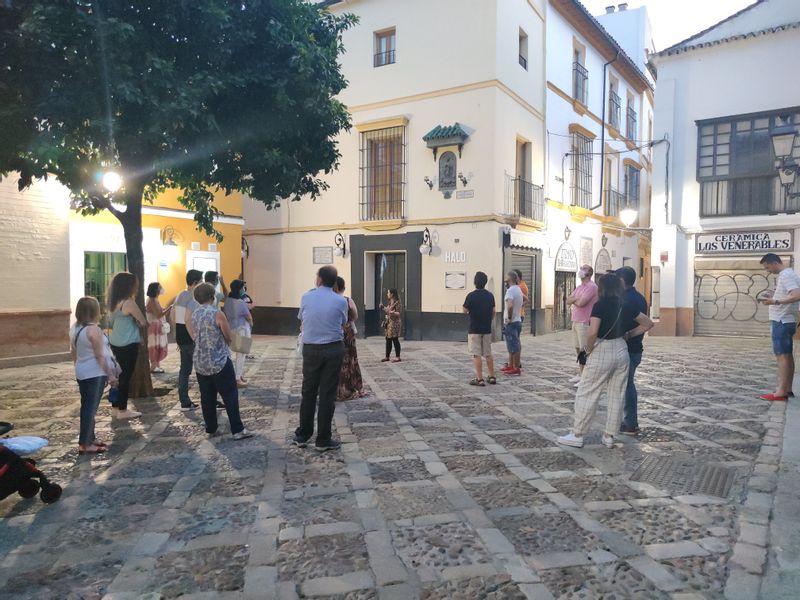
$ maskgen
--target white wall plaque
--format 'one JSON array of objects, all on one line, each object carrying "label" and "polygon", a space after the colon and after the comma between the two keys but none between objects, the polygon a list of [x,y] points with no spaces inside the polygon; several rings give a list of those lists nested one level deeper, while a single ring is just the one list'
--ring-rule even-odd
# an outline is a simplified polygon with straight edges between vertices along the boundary
[{"label": "white wall plaque", "polygon": [[461,271],[457,272],[445,272],[445,288],[448,289],[461,290],[466,289],[466,272]]},{"label": "white wall plaque", "polygon": [[325,246],[323,247],[313,247],[313,264],[318,264],[327,265],[333,263],[333,246]]}]

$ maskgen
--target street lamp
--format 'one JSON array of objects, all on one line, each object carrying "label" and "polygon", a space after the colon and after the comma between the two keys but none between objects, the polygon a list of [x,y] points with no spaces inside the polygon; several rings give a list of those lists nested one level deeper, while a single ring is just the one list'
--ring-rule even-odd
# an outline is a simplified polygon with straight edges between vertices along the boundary
[{"label": "street lamp", "polygon": [[105,189],[110,193],[115,193],[121,188],[122,184],[122,178],[117,172],[113,171],[108,171],[103,174],[102,179],[102,184]]},{"label": "street lamp", "polygon": [[793,159],[794,146],[798,136],[797,130],[789,121],[789,117],[782,117],[782,123],[773,129],[771,133],[772,144],[775,157],[777,162],[776,166],[778,173],[780,182],[784,188],[786,197],[791,198],[799,196],[800,192],[794,193],[790,191],[795,182],[800,167]]},{"label": "street lamp", "polygon": [[423,243],[420,245],[419,250],[422,255],[428,255],[432,254],[432,246],[433,244],[429,229],[426,227],[423,232]]},{"label": "street lamp", "polygon": [[620,211],[619,215],[620,219],[627,229],[637,220],[638,216],[638,211],[629,206]]}]

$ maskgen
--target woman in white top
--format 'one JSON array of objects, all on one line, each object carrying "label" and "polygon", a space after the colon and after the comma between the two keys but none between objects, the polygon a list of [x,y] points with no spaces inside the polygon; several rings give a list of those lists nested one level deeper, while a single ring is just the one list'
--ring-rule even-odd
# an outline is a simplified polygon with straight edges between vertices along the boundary
[{"label": "woman in white top", "polygon": [[[250,337],[252,333],[253,319],[247,304],[243,299],[246,289],[244,281],[238,279],[231,282],[230,292],[224,303],[223,311],[230,325],[231,330],[234,336],[238,334],[243,336]],[[234,366],[238,387],[246,387],[247,383],[244,376],[245,353],[233,352]]]},{"label": "woman in white top", "polygon": [[117,379],[116,364],[111,353],[108,340],[98,325],[100,317],[100,305],[95,297],[83,297],[78,301],[75,311],[76,322],[70,330],[71,353],[81,396],[79,447],[79,454],[106,452],[106,445],[97,439],[95,433],[95,416],[106,384],[116,385]]}]

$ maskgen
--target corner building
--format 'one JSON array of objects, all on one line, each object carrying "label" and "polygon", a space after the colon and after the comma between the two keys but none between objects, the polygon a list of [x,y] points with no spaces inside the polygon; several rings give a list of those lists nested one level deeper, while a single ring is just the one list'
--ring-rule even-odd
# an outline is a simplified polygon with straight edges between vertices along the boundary
[{"label": "corner building", "polygon": [[[283,202],[279,209],[267,211],[257,201],[245,200],[246,278],[254,303],[255,333],[292,334],[298,331],[296,316],[301,295],[312,287],[318,266],[331,263],[347,281],[347,293],[358,305],[360,335],[380,335],[378,307],[388,288],[397,288],[405,310],[405,339],[466,340],[466,320],[460,309],[476,271],[485,271],[501,310],[504,272],[519,267],[531,291],[525,330],[536,335],[560,328],[553,318],[558,264],[574,286],[580,253],[561,248],[567,223],[578,232],[586,221],[606,222],[601,208],[574,213],[546,197],[548,163],[546,107],[549,101],[545,56],[549,49],[548,15],[555,9],[544,0],[409,0],[400,7],[392,0],[366,0],[358,2],[330,2],[329,11],[356,13],[360,23],[344,35],[343,71],[350,85],[340,96],[352,115],[353,128],[339,137],[341,156],[339,169],[326,178],[331,188],[317,201]],[[639,260],[635,237],[625,238],[630,250],[615,252],[618,261],[607,268],[622,266],[623,255]],[[568,81],[572,54],[571,38],[565,47]],[[599,250],[602,227],[592,225]]]}]

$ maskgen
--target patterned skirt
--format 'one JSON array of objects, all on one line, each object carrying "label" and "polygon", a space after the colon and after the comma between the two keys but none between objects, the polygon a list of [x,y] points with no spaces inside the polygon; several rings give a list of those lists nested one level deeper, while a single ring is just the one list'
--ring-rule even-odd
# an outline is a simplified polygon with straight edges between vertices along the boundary
[{"label": "patterned skirt", "polygon": [[168,351],[168,337],[162,332],[162,319],[148,322],[148,352],[150,363],[158,363],[162,361],[166,358]]},{"label": "patterned skirt", "polygon": [[345,345],[345,353],[342,365],[337,393],[337,400],[345,400],[357,398],[363,389],[363,382],[357,354],[356,343],[356,337],[352,327],[349,324],[345,329],[344,343]]}]

